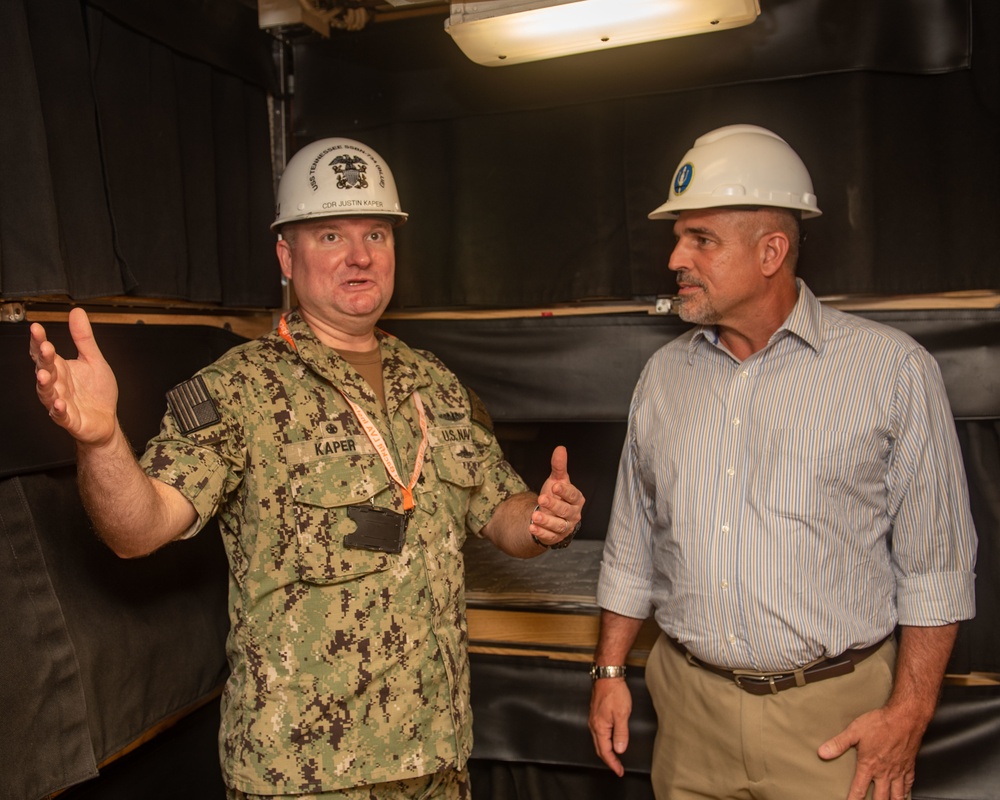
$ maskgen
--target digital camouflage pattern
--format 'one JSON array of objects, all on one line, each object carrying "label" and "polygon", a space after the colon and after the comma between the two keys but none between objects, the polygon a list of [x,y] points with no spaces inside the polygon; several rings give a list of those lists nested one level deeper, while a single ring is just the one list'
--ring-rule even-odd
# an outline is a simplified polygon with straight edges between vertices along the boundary
[{"label": "digital camouflage pattern", "polygon": [[[474,419],[469,395],[443,363],[379,331],[387,408],[385,412],[365,380],[314,335],[294,311],[287,319],[295,349],[276,332],[232,350],[200,373],[219,413],[219,422],[184,436],[170,410],[141,460],[146,473],[184,492],[199,513],[196,530],[217,515],[230,564],[230,632],[227,645],[231,674],[224,692],[220,749],[225,777],[231,785],[247,793],[312,793],[368,783],[399,780],[466,765],[472,742],[462,548],[468,530],[477,534],[502,500],[527,488],[507,463],[481,412]],[[414,495],[416,506],[401,554],[345,549],[342,539],[356,529],[346,507],[368,503],[402,512],[402,492],[392,481],[340,392],[354,400],[380,429],[405,480],[411,473],[421,437],[412,393],[418,389],[428,418],[428,448]]]}]

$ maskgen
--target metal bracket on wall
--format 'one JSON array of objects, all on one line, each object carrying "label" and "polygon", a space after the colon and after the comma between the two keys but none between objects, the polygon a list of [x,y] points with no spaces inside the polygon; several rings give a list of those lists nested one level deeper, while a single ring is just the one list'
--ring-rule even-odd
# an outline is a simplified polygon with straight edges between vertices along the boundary
[{"label": "metal bracket on wall", "polygon": [[656,300],[654,310],[652,313],[662,315],[673,314],[677,314],[676,303],[676,297],[670,296],[664,296],[662,297],[657,297]]},{"label": "metal bracket on wall", "polygon": [[19,302],[5,302],[0,305],[0,322],[10,322],[15,323],[24,321],[26,314],[24,304]]}]

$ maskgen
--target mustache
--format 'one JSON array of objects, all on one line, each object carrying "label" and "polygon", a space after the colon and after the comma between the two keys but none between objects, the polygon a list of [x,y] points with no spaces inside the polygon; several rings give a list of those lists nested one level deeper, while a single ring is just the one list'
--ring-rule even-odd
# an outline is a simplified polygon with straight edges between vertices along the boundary
[{"label": "mustache", "polygon": [[700,288],[705,289],[705,285],[701,282],[695,279],[691,278],[689,272],[686,270],[679,270],[675,276],[676,282],[680,287],[681,285],[694,286]]}]

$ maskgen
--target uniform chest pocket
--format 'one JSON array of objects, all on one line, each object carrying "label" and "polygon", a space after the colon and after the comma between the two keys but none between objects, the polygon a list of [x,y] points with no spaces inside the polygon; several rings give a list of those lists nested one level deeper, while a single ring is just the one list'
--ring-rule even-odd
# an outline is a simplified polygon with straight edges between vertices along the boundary
[{"label": "uniform chest pocket", "polygon": [[483,479],[480,454],[477,446],[473,441],[462,442],[444,443],[431,447],[429,457],[440,480],[465,488],[472,488],[482,484]]},{"label": "uniform chest pocket", "polygon": [[388,479],[381,463],[375,455],[355,455],[348,458],[340,458],[311,462],[304,473],[292,476],[290,484],[294,507],[297,573],[300,580],[320,584],[332,584],[387,569],[396,556],[385,553],[345,548],[343,541],[345,536],[356,531],[356,524],[348,515],[349,506],[369,503],[370,499],[388,487]]}]

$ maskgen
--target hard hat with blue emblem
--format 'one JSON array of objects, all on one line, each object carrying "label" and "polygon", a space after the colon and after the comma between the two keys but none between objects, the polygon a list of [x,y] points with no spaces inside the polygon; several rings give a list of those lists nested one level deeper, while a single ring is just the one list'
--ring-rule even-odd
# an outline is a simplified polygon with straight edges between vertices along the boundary
[{"label": "hard hat with blue emblem", "polygon": [[800,212],[802,220],[821,215],[808,171],[798,155],[781,137],[769,130],[755,125],[737,124],[716,129],[698,138],[675,170],[668,200],[648,215],[650,219],[675,219],[681,211],[728,207],[778,207]]}]

